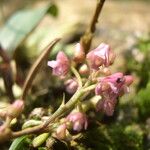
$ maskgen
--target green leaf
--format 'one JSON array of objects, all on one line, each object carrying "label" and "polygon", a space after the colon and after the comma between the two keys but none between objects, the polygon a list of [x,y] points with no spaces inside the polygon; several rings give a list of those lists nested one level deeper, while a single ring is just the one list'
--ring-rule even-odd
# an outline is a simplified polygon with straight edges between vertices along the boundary
[{"label": "green leaf", "polygon": [[136,98],[136,102],[138,107],[138,109],[141,119],[147,119],[150,115],[150,98],[149,94],[150,90],[150,81],[149,81],[146,87],[146,88],[141,89],[138,93]]},{"label": "green leaf", "polygon": [[27,36],[38,24],[45,15],[48,11],[49,12],[53,15],[56,15],[57,9],[55,5],[51,4],[50,4],[43,7],[34,9],[26,9],[17,11],[17,12],[10,17],[4,26],[0,30],[0,43],[2,47],[10,52],[11,52],[17,48],[20,44]]},{"label": "green leaf", "polygon": [[27,150],[27,145],[26,147],[27,139],[28,136],[22,136],[20,137],[15,139],[11,145],[9,149],[10,150]]}]

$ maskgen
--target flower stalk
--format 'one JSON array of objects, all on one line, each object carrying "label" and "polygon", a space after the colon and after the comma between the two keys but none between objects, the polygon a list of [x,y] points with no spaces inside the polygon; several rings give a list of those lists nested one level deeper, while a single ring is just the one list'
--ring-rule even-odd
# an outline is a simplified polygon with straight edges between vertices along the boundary
[{"label": "flower stalk", "polygon": [[105,0],[97,0],[96,8],[90,24],[89,27],[81,38],[80,41],[80,42],[84,49],[84,50],[86,54],[89,50],[90,49],[93,37],[93,35],[96,29],[96,23],[98,22],[98,18],[102,10],[103,6],[105,2]]}]

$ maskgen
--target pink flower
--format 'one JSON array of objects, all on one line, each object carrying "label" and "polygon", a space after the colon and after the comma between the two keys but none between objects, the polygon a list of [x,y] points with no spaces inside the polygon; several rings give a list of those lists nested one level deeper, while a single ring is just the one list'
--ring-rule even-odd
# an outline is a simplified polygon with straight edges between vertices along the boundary
[{"label": "pink flower", "polygon": [[79,69],[79,73],[82,75],[88,75],[89,73],[89,69],[87,65],[88,64],[85,64],[81,65]]},{"label": "pink flower", "polygon": [[112,92],[116,94],[118,94],[120,90],[120,89],[123,85],[125,83],[125,79],[123,75],[123,73],[117,73],[110,75],[110,76],[99,78],[99,82],[95,89],[96,96],[97,95],[102,94],[104,92],[108,92],[108,93]]},{"label": "pink flower", "polygon": [[66,136],[67,125],[65,123],[63,124],[62,124],[58,127],[56,131],[56,135],[58,139],[64,139]]},{"label": "pink flower", "polygon": [[67,74],[69,70],[69,65],[70,67],[69,62],[69,60],[65,54],[64,52],[60,51],[57,55],[56,60],[48,61],[47,65],[48,63],[48,67],[49,66],[53,68],[53,74],[57,76],[62,76],[63,77]]},{"label": "pink flower", "polygon": [[103,66],[107,67],[113,63],[115,58],[115,54],[112,51],[109,45],[108,45],[104,43],[101,44],[95,49],[91,51],[87,54],[87,60],[91,68],[95,70],[98,70],[100,66],[105,65]]},{"label": "pink flower", "polygon": [[130,86],[128,85],[132,84],[133,80],[133,77],[130,75],[125,75],[124,78],[125,76],[125,81],[126,85]]},{"label": "pink flower", "polygon": [[116,99],[112,100],[108,100],[110,99],[106,100],[108,99],[103,100],[103,99],[99,101],[98,102],[96,106],[96,110],[99,111],[101,111],[107,115],[108,116],[112,116],[114,112],[115,107],[117,100]]},{"label": "pink flower", "polygon": [[85,129],[86,131],[88,124],[87,118],[85,114],[80,112],[73,112],[75,113],[71,113],[67,116],[66,120],[67,118],[67,121],[70,121],[73,125],[73,130],[79,132],[83,129]]},{"label": "pink flower", "polygon": [[18,117],[20,115],[24,108],[24,101],[22,100],[16,100],[14,103],[9,106],[7,113],[7,115],[13,118]]},{"label": "pink flower", "polygon": [[83,48],[81,44],[79,43],[77,43],[75,49],[74,57],[74,61],[78,63],[82,63],[83,62],[85,57],[85,53]]},{"label": "pink flower", "polygon": [[76,79],[74,77],[73,79],[69,79],[65,82],[66,90],[67,92],[71,94],[75,93],[78,87],[78,84]]},{"label": "pink flower", "polygon": [[105,77],[99,79],[99,82],[95,89],[95,93],[102,96],[102,100],[97,103],[96,108],[98,111],[102,111],[101,110],[109,116],[113,115],[114,109],[117,102],[117,97],[122,95],[128,91],[128,87],[133,81],[133,77],[128,75],[126,76],[125,76],[121,73],[115,73],[115,74]]}]

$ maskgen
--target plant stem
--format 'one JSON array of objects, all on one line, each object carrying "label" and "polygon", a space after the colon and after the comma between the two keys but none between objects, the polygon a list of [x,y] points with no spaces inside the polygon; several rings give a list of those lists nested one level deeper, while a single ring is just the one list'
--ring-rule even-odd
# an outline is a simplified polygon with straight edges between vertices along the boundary
[{"label": "plant stem", "polygon": [[13,102],[14,100],[14,95],[12,89],[12,87],[14,83],[12,69],[10,64],[11,62],[11,60],[4,49],[1,47],[1,44],[0,47],[0,57],[1,57],[3,61],[0,65],[0,72],[2,75],[4,81],[4,85],[8,96],[10,100],[10,102]]},{"label": "plant stem", "polygon": [[95,88],[97,84],[94,84],[88,87],[83,89],[84,94],[85,93],[94,89],[95,89]]},{"label": "plant stem", "polygon": [[74,95],[72,97],[64,106],[60,106],[51,117],[42,124],[31,128],[25,129],[21,131],[15,132],[12,133],[12,138],[18,137],[20,136],[29,134],[39,132],[43,130],[52,122],[57,118],[61,116],[65,113],[71,110],[77,103],[79,99],[82,95],[83,93],[83,89],[81,88],[79,89],[78,89]]},{"label": "plant stem", "polygon": [[80,76],[80,75],[76,69],[72,66],[71,69],[75,76],[76,76],[79,86],[80,89],[82,86],[82,80]]},{"label": "plant stem", "polygon": [[5,122],[5,127],[8,127],[8,129],[12,120],[8,115]]},{"label": "plant stem", "polygon": [[12,133],[12,138],[18,137],[20,136],[29,134],[39,132],[43,130],[51,123],[56,119],[63,115],[67,112],[71,110],[72,110],[73,107],[78,103],[79,99],[84,93],[94,89],[96,86],[96,84],[92,85],[88,87],[84,88],[79,88],[69,101],[65,104],[60,106],[51,117],[42,124],[31,128],[25,129],[21,131],[15,132]]},{"label": "plant stem", "polygon": [[100,14],[104,4],[105,0],[97,0],[97,3],[94,15],[93,16],[90,24],[89,27],[83,36],[81,37],[80,42],[83,47],[84,47],[85,52],[86,54],[89,50],[92,42],[93,35],[96,29],[96,24],[98,20],[98,18]]}]

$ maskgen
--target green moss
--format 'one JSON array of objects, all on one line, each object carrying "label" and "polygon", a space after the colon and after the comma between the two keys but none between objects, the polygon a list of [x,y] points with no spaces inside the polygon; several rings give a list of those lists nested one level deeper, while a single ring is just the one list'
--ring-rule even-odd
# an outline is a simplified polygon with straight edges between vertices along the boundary
[{"label": "green moss", "polygon": [[141,89],[138,94],[136,98],[139,111],[139,113],[141,117],[141,119],[145,119],[150,116],[150,98],[149,94],[150,90],[150,81],[145,89]]},{"label": "green moss", "polygon": [[81,140],[80,142],[85,143],[83,144],[87,146],[87,148],[91,148],[93,150],[143,150],[143,132],[140,128],[140,127],[134,124],[132,125],[124,126],[113,124],[114,125],[107,126],[103,126],[91,129],[91,130],[86,133],[85,134]]}]

